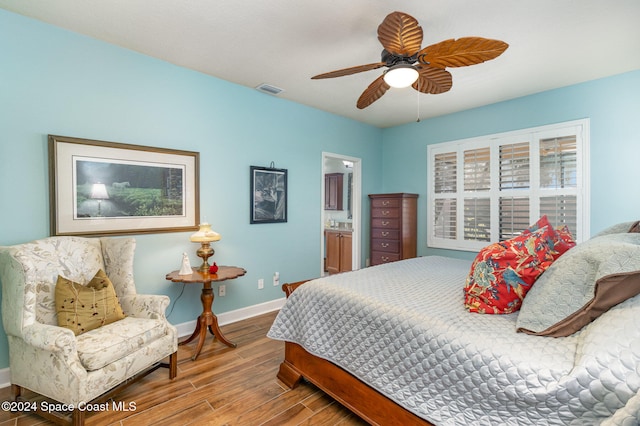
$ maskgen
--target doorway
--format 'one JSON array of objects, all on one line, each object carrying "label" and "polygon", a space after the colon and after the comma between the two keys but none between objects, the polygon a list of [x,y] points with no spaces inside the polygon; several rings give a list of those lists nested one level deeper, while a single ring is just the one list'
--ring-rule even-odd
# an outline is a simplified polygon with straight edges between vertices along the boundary
[{"label": "doorway", "polygon": [[[321,247],[321,257],[320,262],[321,276],[327,275],[325,268],[326,251],[325,234],[325,229],[351,231],[351,270],[361,269],[361,217],[362,205],[361,196],[362,192],[361,173],[361,159],[338,154],[323,152],[322,156],[321,215],[321,233],[320,237]],[[329,204],[327,190],[329,189],[328,185],[333,185],[332,181],[325,179],[325,175],[341,177],[342,191],[341,203],[335,199],[335,194],[331,194],[332,200]],[[326,185],[327,180],[330,184]]]}]

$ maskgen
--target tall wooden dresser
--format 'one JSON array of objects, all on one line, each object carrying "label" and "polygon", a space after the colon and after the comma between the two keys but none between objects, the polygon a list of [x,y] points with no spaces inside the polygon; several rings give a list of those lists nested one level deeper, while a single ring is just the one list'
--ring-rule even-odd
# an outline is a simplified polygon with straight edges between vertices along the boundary
[{"label": "tall wooden dresser", "polygon": [[417,253],[417,202],[418,194],[400,193],[390,194],[370,194],[370,262],[371,266],[394,261],[416,257]]}]

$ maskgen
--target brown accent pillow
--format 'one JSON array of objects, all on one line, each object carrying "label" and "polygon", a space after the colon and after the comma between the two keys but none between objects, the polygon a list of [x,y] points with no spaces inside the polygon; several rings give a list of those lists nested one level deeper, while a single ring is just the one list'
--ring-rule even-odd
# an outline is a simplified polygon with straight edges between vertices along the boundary
[{"label": "brown accent pillow", "polygon": [[562,337],[570,335],[578,331],[608,310],[612,307],[630,298],[640,294],[640,271],[625,273],[608,275],[598,280],[595,285],[594,296],[586,305],[566,318],[543,331],[539,332],[534,332],[521,328],[518,331],[540,336]]},{"label": "brown accent pillow", "polygon": [[124,318],[125,315],[119,303],[112,283],[103,271],[99,270],[91,281],[85,286],[58,275],[55,291],[55,300],[58,322],[59,326],[71,329],[74,333],[78,335]]}]

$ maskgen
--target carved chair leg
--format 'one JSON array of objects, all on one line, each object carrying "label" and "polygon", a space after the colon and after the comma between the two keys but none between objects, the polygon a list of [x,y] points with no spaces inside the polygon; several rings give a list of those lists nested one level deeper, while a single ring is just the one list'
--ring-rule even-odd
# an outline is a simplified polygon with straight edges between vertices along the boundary
[{"label": "carved chair leg", "polygon": [[175,352],[170,355],[169,362],[169,375],[170,379],[173,379],[177,377],[177,364],[178,354],[179,353]]},{"label": "carved chair leg", "polygon": [[22,387],[18,385],[12,384],[11,387],[11,392],[12,400],[16,402],[21,395]]}]

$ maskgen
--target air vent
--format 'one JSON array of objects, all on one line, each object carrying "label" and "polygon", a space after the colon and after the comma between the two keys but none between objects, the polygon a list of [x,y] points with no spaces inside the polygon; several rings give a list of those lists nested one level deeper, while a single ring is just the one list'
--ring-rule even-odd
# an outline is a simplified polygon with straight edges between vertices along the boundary
[{"label": "air vent", "polygon": [[271,95],[277,95],[284,91],[285,90],[268,84],[264,83],[256,87],[257,90],[267,93]]}]

